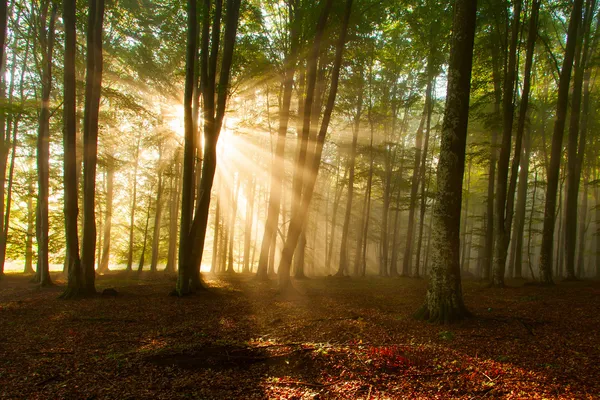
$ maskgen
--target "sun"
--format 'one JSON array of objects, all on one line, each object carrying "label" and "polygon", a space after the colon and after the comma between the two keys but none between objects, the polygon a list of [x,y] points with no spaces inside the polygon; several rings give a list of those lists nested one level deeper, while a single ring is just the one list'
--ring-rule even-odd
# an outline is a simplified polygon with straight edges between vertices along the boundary
[{"label": "sun", "polygon": [[169,106],[165,113],[164,112],[165,123],[171,130],[177,134],[177,136],[182,138],[185,136],[184,113],[184,108],[182,104],[174,104]]}]

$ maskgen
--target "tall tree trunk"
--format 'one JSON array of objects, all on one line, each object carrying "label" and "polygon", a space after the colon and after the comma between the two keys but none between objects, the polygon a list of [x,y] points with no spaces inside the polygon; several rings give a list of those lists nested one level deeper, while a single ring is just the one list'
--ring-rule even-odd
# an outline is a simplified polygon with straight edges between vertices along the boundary
[{"label": "tall tree trunk", "polygon": [[468,162],[465,197],[464,208],[464,215],[462,223],[462,227],[461,231],[462,235],[462,242],[461,259],[460,263],[462,271],[466,271],[465,268],[465,264],[467,248],[468,215],[469,211],[469,205],[471,182],[472,156]]},{"label": "tall tree trunk", "polygon": [[537,187],[537,178],[538,174],[537,169],[535,169],[534,182],[532,197],[532,204],[531,211],[529,219],[528,233],[527,256],[527,261],[531,276],[532,279],[535,279],[531,258],[532,258],[532,246],[531,246],[533,231],[533,224],[535,212],[536,195]]},{"label": "tall tree trunk", "polygon": [[149,222],[151,214],[151,206],[152,200],[149,192],[147,203],[148,202],[147,208],[146,219],[143,236],[142,249],[138,266],[137,273],[142,272],[145,262],[145,256],[147,245]]},{"label": "tall tree trunk", "polygon": [[[37,146],[38,190],[38,221],[37,225],[38,231],[37,235],[38,241],[38,268],[39,282],[41,286],[48,286],[52,285],[49,272],[48,250],[49,232],[48,206],[49,186],[49,159],[50,145],[49,141],[50,97],[52,82],[52,60],[55,30],[55,23],[57,16],[57,6],[55,2],[52,7],[48,29],[46,29],[46,23],[49,4],[45,2],[41,7],[40,24],[40,43],[42,50],[42,88],[41,107],[39,117],[39,126]],[[4,199],[3,186],[0,190]]]},{"label": "tall tree trunk", "polygon": [[[517,62],[517,50],[519,39],[520,17],[522,4],[522,0],[513,0],[513,12],[508,60],[504,75],[502,107],[503,115],[503,127],[497,175],[495,221],[494,225],[495,231],[494,262],[492,284],[497,287],[503,287],[507,255],[510,238],[510,229],[514,196],[514,188],[511,196],[508,192],[508,178],[511,149],[512,129],[514,118],[514,96]],[[516,141],[516,149],[514,159],[516,163],[513,169],[516,173],[519,163],[521,148],[521,141],[519,136]]]},{"label": "tall tree trunk", "polygon": [[577,221],[579,186],[581,174],[581,166],[584,156],[586,136],[586,131],[580,125],[583,84],[589,49],[591,23],[596,1],[592,0],[587,0],[583,25],[579,28],[574,60],[573,90],[572,94],[567,152],[567,183],[565,211],[565,248],[566,280],[576,280],[575,259],[577,237]]},{"label": "tall tree trunk", "polygon": [[358,136],[360,125],[360,119],[362,114],[363,98],[363,84],[364,80],[363,75],[363,69],[361,68],[358,74],[359,83],[356,110],[354,117],[353,135],[350,153],[348,161],[349,165],[348,192],[346,202],[346,207],[342,232],[340,252],[339,270],[341,276],[349,272],[348,257],[348,241],[350,222],[352,210],[355,174],[355,162]]},{"label": "tall tree trunk", "polygon": [[231,217],[229,225],[229,248],[227,270],[228,273],[234,273],[233,260],[233,248],[235,241],[235,230],[237,213],[239,193],[241,184],[238,175],[237,185],[236,183],[235,194],[232,190],[231,213]]},{"label": "tall tree trunk", "polygon": [[142,132],[140,131],[138,135],[136,149],[134,159],[133,186],[132,201],[130,213],[129,236],[129,243],[127,263],[126,271],[132,271],[133,257],[134,238],[135,218],[135,213],[137,205],[137,179],[139,163],[140,146],[141,144]]},{"label": "tall tree trunk", "polygon": [[363,205],[363,210],[358,232],[357,246],[355,260],[355,272],[363,276],[365,275],[366,267],[365,259],[366,257],[365,252],[366,244],[368,240],[368,229],[370,216],[372,183],[374,159],[373,144],[374,129],[371,125],[370,135],[369,155],[370,159],[368,176]]},{"label": "tall tree trunk", "polygon": [[177,251],[177,230],[178,210],[180,187],[180,178],[179,155],[178,151],[175,156],[174,171],[174,175],[172,179],[169,210],[169,243],[166,267],[165,270],[166,273],[174,273],[175,271]]},{"label": "tall tree trunk", "polygon": [[[419,230],[417,242],[415,269],[415,277],[420,277],[420,262],[422,243],[426,207],[427,191],[430,179],[426,175],[426,163],[431,130],[431,120],[433,109],[433,86],[435,78],[434,75],[432,61],[427,64],[430,69],[430,77],[426,91],[427,115],[425,139],[423,149],[423,155],[420,168],[420,179],[422,183],[421,188],[420,211],[419,226]],[[432,57],[433,51],[432,49],[430,52],[430,57]]]},{"label": "tall tree trunk", "polygon": [[433,265],[431,269],[429,284],[424,306],[417,312],[418,317],[434,322],[448,322],[464,318],[469,314],[463,302],[459,258],[460,244],[459,233],[461,213],[462,189],[465,159],[471,75],[477,6],[475,0],[456,0],[454,4],[454,13],[453,34],[448,71],[448,85],[444,118],[442,127],[440,153],[437,176],[438,187],[436,204],[433,211],[433,238],[432,257]]},{"label": "tall tree trunk", "polygon": [[84,186],[83,193],[84,197],[83,214],[83,235],[81,261],[85,287],[87,292],[95,293],[95,260],[96,238],[95,203],[97,154],[98,142],[98,125],[101,90],[103,61],[102,50],[102,38],[104,11],[104,0],[88,0],[89,10],[88,16],[87,41],[86,79],[83,140],[84,140],[83,176]]},{"label": "tall tree trunk", "polygon": [[[17,113],[16,117],[12,112],[6,119],[5,111],[0,109],[0,124],[6,132],[0,132],[0,157],[3,157],[0,161],[0,184],[1,188],[0,209],[0,218],[2,218],[1,212],[4,212],[3,221],[0,222],[0,278],[3,274],[6,254],[6,248],[9,229],[12,194],[16,149],[16,141],[21,115]],[[1,70],[4,71],[6,62],[4,55],[7,13],[5,0],[0,3],[0,52],[0,62]],[[13,51],[10,74],[10,82],[8,92],[8,109],[11,109],[13,103],[16,75],[18,44],[16,36],[13,41]],[[21,107],[24,106],[25,99],[23,85],[24,87],[24,80],[25,68],[29,52],[29,37],[31,33],[31,28],[29,28],[25,46],[25,51],[19,84],[21,97]],[[9,150],[11,153],[11,160],[9,168],[8,181],[8,186],[6,196],[6,207],[4,211],[4,185],[6,166]],[[15,18],[15,24],[20,24],[20,9]],[[5,82],[1,82],[2,89],[0,95],[4,97]],[[12,131],[12,141],[11,138],[11,129]]]},{"label": "tall tree trunk", "polygon": [[246,216],[244,235],[244,247],[243,266],[242,273],[250,273],[250,265],[252,264],[250,259],[251,253],[250,254],[252,235],[253,220],[254,206],[254,198],[256,190],[256,183],[255,178],[254,176],[249,180],[247,189]]},{"label": "tall tree trunk", "polygon": [[584,180],[582,197],[581,202],[581,211],[579,214],[579,230],[578,235],[579,239],[578,246],[578,254],[576,276],[579,279],[583,277],[585,273],[585,246],[586,240],[585,236],[586,229],[588,201],[588,175],[587,171],[584,175]]},{"label": "tall tree trunk", "polygon": [[295,0],[290,2],[288,11],[290,20],[288,21],[290,28],[290,51],[286,55],[284,60],[283,85],[283,97],[279,115],[279,125],[275,153],[272,164],[270,190],[268,208],[258,265],[257,277],[262,280],[268,279],[268,264],[271,248],[275,246],[280,208],[283,181],[285,176],[284,161],[285,143],[290,115],[291,100],[293,92],[294,78],[296,68],[299,34],[299,25],[300,21],[297,16],[299,4]]},{"label": "tall tree trunk", "polygon": [[159,171],[157,192],[156,194],[154,226],[153,229],[153,235],[152,250],[150,270],[152,272],[156,272],[157,268],[159,255],[160,235],[162,215],[162,205],[163,183],[163,175],[162,171]]},{"label": "tall tree trunk", "polygon": [[409,204],[409,211],[407,231],[406,241],[403,262],[402,276],[408,276],[411,274],[413,265],[413,247],[414,241],[413,237],[414,233],[415,216],[417,201],[417,196],[420,179],[419,180],[420,175],[421,157],[423,142],[423,133],[428,112],[428,105],[426,100],[424,107],[418,129],[416,135],[415,154],[411,184],[411,188]]},{"label": "tall tree trunk", "polygon": [[556,117],[552,142],[550,161],[548,171],[544,215],[544,221],[542,233],[542,245],[540,255],[540,281],[544,284],[553,284],[552,272],[553,256],[552,252],[555,222],[556,199],[563,145],[563,138],[568,105],[571,75],[577,40],[577,33],[581,20],[583,0],[574,0],[568,29],[568,33],[564,59],[559,82]]},{"label": "tall tree trunk", "polygon": [[28,186],[27,209],[27,228],[25,248],[25,255],[24,274],[34,274],[35,272],[33,268],[33,237],[35,236],[34,229],[35,213],[35,209],[33,205],[33,200],[35,196],[33,181],[29,179]]},{"label": "tall tree trunk", "polygon": [[[306,166],[308,175],[302,191],[301,206],[298,212],[292,214],[287,236],[285,241],[279,268],[279,290],[284,292],[291,288],[291,282],[289,274],[292,258],[300,236],[309,207],[321,162],[321,157],[325,138],[329,125],[335,102],[344,46],[346,39],[352,3],[352,0],[347,0],[344,15],[341,32],[337,45],[333,69],[331,75],[331,84],[323,116],[316,140],[313,159],[306,163],[303,156],[299,156],[296,172],[301,176],[305,174],[302,169]],[[333,0],[326,0],[325,6],[319,20],[315,42],[309,61],[315,65],[308,68],[307,91],[305,106],[304,122],[302,135],[303,140],[307,140],[310,129],[312,98],[314,91],[314,76],[316,72],[316,58],[319,53],[321,39]]]},{"label": "tall tree trunk", "polygon": [[101,260],[98,268],[98,272],[105,272],[109,270],[110,250],[113,207],[114,189],[114,182],[115,168],[110,160],[106,170],[106,204],[104,228],[103,236],[104,236]]},{"label": "tall tree trunk", "polygon": [[193,94],[193,82],[196,48],[196,15],[196,7],[193,0],[188,0],[188,58],[186,64],[186,84],[184,108],[186,132],[185,136],[184,167],[181,233],[179,255],[179,272],[176,291],[181,296],[203,288],[200,276],[200,270],[206,234],[212,189],[217,162],[216,147],[225,112],[233,54],[239,18],[240,0],[227,0],[223,49],[219,81],[216,85],[217,67],[217,56],[219,47],[220,33],[221,0],[216,1],[212,34],[212,43],[210,57],[208,57],[208,29],[211,0],[205,0],[204,4],[201,45],[201,86],[203,90],[204,126],[204,156],[202,166],[202,173],[194,215],[192,220],[193,190],[194,149],[191,99]]},{"label": "tall tree trunk", "polygon": [[[218,194],[217,196],[216,203],[215,219],[214,224],[213,251],[211,266],[210,272],[214,274],[217,270],[218,260],[220,232],[220,223],[221,215],[220,217],[221,202]],[[217,194],[219,191],[217,188]]]},{"label": "tall tree trunk", "polygon": [[509,261],[509,275],[518,279],[522,278],[522,269],[523,249],[524,231],[526,210],[529,169],[529,160],[531,152],[531,147],[530,130],[528,127],[524,139],[524,153],[521,162],[521,166],[519,171],[519,175],[515,221],[511,249],[511,253]]},{"label": "tall tree trunk", "polygon": [[[5,132],[8,132],[6,121],[6,110],[0,110],[0,220],[0,280],[4,274],[6,244],[6,239],[4,225],[4,184],[6,168],[6,156],[8,153],[8,142],[5,137]],[[7,0],[0,0],[0,71],[2,75],[0,79],[0,100],[4,100],[6,95],[5,91],[6,85],[4,76],[6,61],[5,50],[6,42],[8,11],[7,6]],[[11,86],[14,79],[14,74],[11,74]]]}]

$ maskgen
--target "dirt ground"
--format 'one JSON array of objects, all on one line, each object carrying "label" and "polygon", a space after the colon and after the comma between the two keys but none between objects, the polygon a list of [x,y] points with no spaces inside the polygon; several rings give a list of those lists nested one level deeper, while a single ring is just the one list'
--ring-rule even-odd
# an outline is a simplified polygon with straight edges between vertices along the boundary
[{"label": "dirt ground", "polygon": [[437,326],[411,318],[424,299],[427,281],[414,279],[353,279],[317,278],[294,283],[301,295],[284,298],[278,296],[274,282],[258,283],[249,276],[204,276],[210,291],[184,298],[168,297],[176,282],[173,277],[116,273],[97,278],[97,289],[116,288],[119,295],[76,300],[58,300],[62,286],[42,290],[29,283],[29,277],[9,275],[0,282],[0,399],[164,399],[187,398],[212,399],[319,399],[336,398],[359,399],[451,399],[514,398],[567,399],[600,398],[600,282],[560,283],[553,287],[523,286],[523,281],[512,281],[506,289],[490,289],[475,281],[464,282],[465,302],[475,317],[455,325]]}]

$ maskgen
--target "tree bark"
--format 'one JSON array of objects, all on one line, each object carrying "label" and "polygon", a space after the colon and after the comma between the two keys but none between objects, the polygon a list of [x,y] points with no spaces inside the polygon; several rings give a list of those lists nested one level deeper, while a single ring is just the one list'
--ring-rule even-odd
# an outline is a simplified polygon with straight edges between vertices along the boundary
[{"label": "tree bark", "polygon": [[49,123],[51,115],[50,110],[50,96],[52,85],[52,60],[55,30],[55,23],[57,15],[57,7],[55,3],[52,7],[50,21],[47,29],[46,24],[49,3],[45,2],[41,7],[40,22],[40,43],[42,50],[42,86],[41,107],[39,117],[39,126],[37,144],[38,191],[37,217],[38,259],[38,270],[39,282],[41,286],[50,286],[52,283],[49,272],[48,236],[49,232],[48,205],[49,187],[49,154],[50,150]]},{"label": "tree bark", "polygon": [[113,207],[114,189],[114,182],[115,168],[112,164],[112,161],[109,161],[106,170],[106,204],[104,228],[103,236],[104,236],[101,260],[98,268],[98,272],[105,272],[109,270],[110,251]]},{"label": "tree bark", "polygon": [[126,271],[132,271],[133,255],[134,237],[135,217],[135,213],[137,205],[137,175],[139,164],[140,145],[141,145],[142,132],[140,131],[138,135],[137,142],[134,159],[133,186],[132,201],[130,213],[129,236],[129,243],[127,263]]},{"label": "tree bark", "polygon": [[348,241],[350,222],[352,210],[355,174],[355,162],[358,137],[360,125],[360,119],[362,114],[363,96],[363,70],[361,68],[358,74],[359,83],[356,110],[354,117],[353,135],[349,159],[348,158],[349,167],[348,190],[346,202],[346,207],[342,232],[340,251],[339,271],[341,271],[340,276],[348,273],[349,266],[348,263]]},{"label": "tree bark", "polygon": [[552,270],[554,229],[556,220],[555,212],[556,208],[556,199],[563,145],[562,145],[568,105],[571,75],[577,39],[577,33],[581,19],[583,0],[574,0],[569,24],[565,54],[561,71],[558,92],[556,117],[552,142],[550,161],[548,171],[544,215],[544,221],[542,233],[542,245],[540,255],[540,281],[544,284],[553,284]]},{"label": "tree bark", "polygon": [[[292,288],[289,273],[291,262],[309,207],[321,162],[321,158],[325,137],[328,129],[336,98],[343,53],[346,40],[352,4],[352,0],[347,0],[339,40],[336,46],[336,51],[333,69],[331,75],[331,84],[320,127],[316,140],[314,155],[310,163],[305,163],[300,156],[296,167],[306,166],[309,173],[302,192],[301,206],[297,213],[292,215],[279,267],[279,290],[284,292]],[[308,99],[314,91],[314,81],[311,77],[316,71],[316,57],[319,52],[321,39],[324,30],[332,0],[326,0],[324,11],[321,15],[317,29],[317,35],[313,49],[315,68],[308,67],[309,77],[307,83],[307,100],[305,104],[305,110],[303,130],[303,137],[307,139],[310,128],[310,114],[307,110],[311,108],[313,101]]]},{"label": "tree bark", "polygon": [[[503,127],[497,175],[495,221],[494,225],[495,231],[494,262],[492,285],[498,287],[503,287],[507,255],[510,238],[510,230],[514,197],[514,188],[511,196],[508,192],[508,178],[511,149],[512,129],[514,118],[514,96],[517,62],[517,50],[519,39],[520,17],[522,4],[522,0],[513,0],[513,12],[508,60],[504,75],[502,107],[503,115]],[[521,149],[521,140],[517,136],[514,160],[516,160],[514,171],[518,168]]]},{"label": "tree bark", "polygon": [[453,33],[448,71],[448,86],[444,118],[442,127],[440,153],[437,176],[438,188],[436,204],[433,211],[433,230],[432,267],[424,306],[417,312],[417,316],[429,321],[446,323],[463,318],[469,314],[463,302],[459,258],[460,244],[459,233],[461,213],[462,187],[464,170],[469,104],[470,87],[477,5],[475,0],[457,0],[454,4],[454,14]]},{"label": "tree bark", "polygon": [[279,125],[275,153],[272,165],[269,200],[264,232],[261,247],[257,272],[257,279],[268,280],[268,264],[271,248],[275,246],[281,202],[282,188],[285,173],[284,166],[285,144],[290,116],[291,98],[292,98],[299,40],[299,20],[297,16],[299,4],[292,0],[289,4],[290,48],[284,59],[283,86],[283,96],[279,116]]},{"label": "tree bark", "polygon": [[567,183],[565,211],[565,256],[566,280],[576,280],[575,259],[577,236],[577,222],[579,187],[581,172],[581,166],[584,156],[587,127],[580,126],[583,85],[589,50],[589,34],[593,11],[595,7],[595,0],[587,0],[584,15],[583,24],[578,31],[578,38],[576,46],[574,61],[574,72],[567,151]]}]

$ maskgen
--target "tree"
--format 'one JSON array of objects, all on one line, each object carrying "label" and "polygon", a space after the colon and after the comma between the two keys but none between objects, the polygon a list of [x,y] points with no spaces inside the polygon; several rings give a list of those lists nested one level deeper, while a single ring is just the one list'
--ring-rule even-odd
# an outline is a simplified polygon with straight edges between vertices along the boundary
[{"label": "tree", "polygon": [[42,50],[42,89],[37,146],[38,190],[37,219],[38,265],[36,280],[43,286],[50,286],[52,283],[49,272],[48,239],[49,224],[48,213],[49,180],[50,134],[49,130],[50,116],[50,97],[52,85],[52,63],[57,12],[57,3],[52,3],[49,21],[47,25],[49,1],[44,1],[41,6],[40,16],[40,46]]},{"label": "tree", "polygon": [[444,116],[441,136],[440,155],[437,173],[438,187],[435,206],[433,210],[433,223],[431,259],[432,263],[428,288],[425,303],[417,313],[417,317],[433,322],[446,323],[464,318],[469,315],[463,301],[460,273],[460,243],[459,232],[461,212],[462,187],[465,164],[465,153],[468,121],[470,88],[477,5],[475,0],[456,0],[454,7],[453,33],[448,72],[448,83]]},{"label": "tree", "polygon": [[553,284],[553,254],[554,232],[556,217],[557,192],[560,168],[563,137],[566,120],[572,67],[576,48],[578,28],[581,20],[583,0],[574,0],[568,30],[564,58],[558,86],[558,96],[556,108],[556,118],[552,140],[550,160],[548,171],[544,213],[544,219],[542,235],[542,245],[540,253],[540,281],[544,284]]},{"label": "tree", "polygon": [[197,36],[196,5],[194,0],[188,0],[188,34],[186,64],[186,78],[184,98],[185,138],[182,192],[182,212],[180,229],[179,270],[176,293],[181,296],[202,288],[200,277],[200,270],[208,219],[212,188],[216,167],[216,148],[225,113],[232,61],[239,18],[240,0],[227,0],[222,60],[218,85],[216,84],[217,68],[217,55],[219,48],[221,16],[221,0],[216,0],[213,23],[211,48],[209,57],[209,22],[211,7],[211,0],[204,1],[201,41],[200,85],[202,89],[204,125],[204,153],[198,199],[194,211],[193,206],[194,140],[195,134],[193,130],[192,101],[194,86],[194,76],[196,68]]}]

